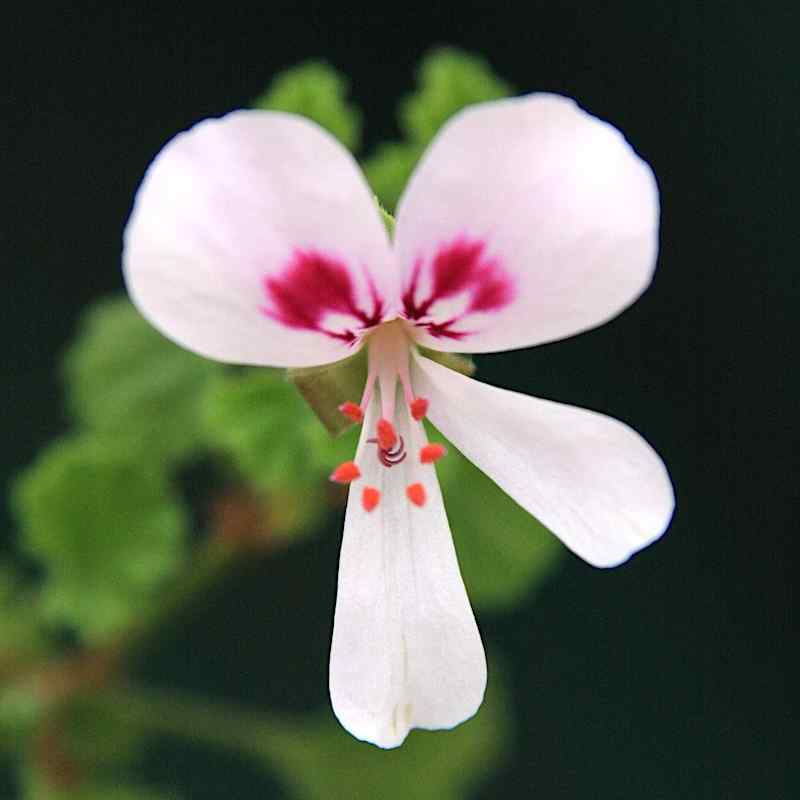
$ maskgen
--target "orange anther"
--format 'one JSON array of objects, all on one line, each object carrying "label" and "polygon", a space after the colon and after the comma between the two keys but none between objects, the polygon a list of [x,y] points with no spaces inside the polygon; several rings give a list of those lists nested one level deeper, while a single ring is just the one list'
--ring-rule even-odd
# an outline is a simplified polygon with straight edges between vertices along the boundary
[{"label": "orange anther", "polygon": [[394,446],[397,441],[397,434],[393,425],[387,419],[381,418],[377,424],[377,436],[379,445],[382,450],[389,450]]},{"label": "orange anther", "polygon": [[447,449],[442,445],[438,443],[431,443],[422,447],[419,454],[420,462],[424,464],[429,464],[437,461],[447,453]]},{"label": "orange anther", "polygon": [[426,492],[424,486],[420,483],[415,483],[410,485],[406,489],[406,493],[409,500],[414,504],[420,507],[424,505],[426,501]]},{"label": "orange anther", "polygon": [[381,494],[379,490],[371,486],[366,486],[362,491],[362,506],[366,512],[371,512],[377,506],[380,500]]},{"label": "orange anther", "polygon": [[359,405],[351,401],[347,401],[338,406],[338,410],[346,417],[356,424],[363,420],[363,411]]},{"label": "orange anther", "polygon": [[426,416],[429,404],[427,399],[420,397],[415,397],[410,404],[410,409],[413,419],[418,421],[423,419]]},{"label": "orange anther", "polygon": [[334,482],[345,484],[349,483],[357,479],[361,476],[360,468],[352,461],[348,461],[338,465],[330,476],[330,480]]}]

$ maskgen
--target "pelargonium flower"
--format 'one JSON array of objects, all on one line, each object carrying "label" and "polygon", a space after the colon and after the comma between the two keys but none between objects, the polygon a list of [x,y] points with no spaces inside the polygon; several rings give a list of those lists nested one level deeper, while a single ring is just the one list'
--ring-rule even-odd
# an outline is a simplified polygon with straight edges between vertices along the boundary
[{"label": "pelargonium flower", "polygon": [[629,427],[603,415],[481,384],[422,355],[420,349],[482,353],[528,347],[581,332],[609,320],[636,299],[651,279],[657,255],[658,195],[653,174],[617,131],[561,96],[538,94],[470,107],[447,123],[425,153],[399,203],[392,241],[357,163],[331,136],[309,120],[280,112],[240,111],[201,123],[169,142],[147,171],[125,234],[124,269],[130,295],[146,318],[173,341],[205,357],[240,364],[294,367],[328,364],[368,348],[368,377],[362,396],[342,405],[342,412],[363,425],[354,459],[333,469],[333,479],[351,483],[344,526],[330,664],[330,695],[337,718],[355,736],[386,748],[400,745],[411,728],[450,728],[475,714],[487,684],[485,654],[458,566],[434,465],[445,449],[428,441],[421,420],[426,415],[455,446],[579,556],[597,567],[615,566],[662,534],[673,512],[673,492],[665,467],[651,447]]}]

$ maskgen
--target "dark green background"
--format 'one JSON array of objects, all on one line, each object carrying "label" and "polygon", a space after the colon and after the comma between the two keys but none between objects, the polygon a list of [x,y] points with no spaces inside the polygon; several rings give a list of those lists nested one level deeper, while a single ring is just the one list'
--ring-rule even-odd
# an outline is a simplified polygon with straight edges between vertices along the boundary
[{"label": "dark green background", "polygon": [[[430,45],[449,42],[486,55],[498,73],[524,91],[542,89],[566,93],[622,129],[659,176],[663,206],[661,259],[655,282],[644,298],[610,325],[568,341],[479,359],[480,376],[504,386],[608,412],[642,431],[666,460],[677,488],[677,514],[669,534],[626,566],[598,572],[572,557],[538,597],[510,614],[479,617],[485,638],[505,659],[515,702],[517,745],[506,767],[474,789],[475,798],[790,798],[798,788],[790,759],[796,727],[790,703],[790,654],[795,634],[789,547],[796,535],[796,473],[792,465],[796,387],[793,322],[797,307],[797,200],[798,66],[795,48],[798,15],[776,3],[714,3],[701,12],[695,4],[528,2],[509,10],[494,4],[430,5],[424,13],[392,3],[365,13],[350,5],[264,4],[255,13],[227,3],[210,10],[170,4],[37,4],[7,17],[0,40],[2,168],[0,234],[3,293],[2,477],[4,482],[65,424],[55,366],[83,305],[120,286],[120,236],[141,172],[167,139],[196,120],[250,103],[275,72],[308,57],[324,57],[352,78],[353,97],[365,109],[367,144],[397,135],[392,112],[398,97],[412,88],[414,66]],[[293,710],[324,708],[339,529],[334,524],[326,536],[244,573],[150,662],[145,675],[152,683],[208,691],[257,707]],[[163,744],[148,763],[149,778],[182,787],[186,798],[279,797],[279,789],[247,762],[196,748]],[[0,798],[13,789],[0,776]]]}]

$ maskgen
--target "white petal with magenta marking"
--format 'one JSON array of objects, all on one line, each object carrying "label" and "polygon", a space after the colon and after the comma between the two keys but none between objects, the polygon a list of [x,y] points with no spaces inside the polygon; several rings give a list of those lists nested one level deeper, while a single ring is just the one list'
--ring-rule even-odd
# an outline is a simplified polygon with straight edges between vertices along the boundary
[{"label": "white petal with magenta marking", "polygon": [[354,352],[347,335],[373,319],[377,301],[391,302],[397,291],[390,246],[371,193],[355,161],[345,149],[320,127],[305,119],[281,112],[242,111],[202,122],[169,142],[150,166],[140,187],[125,234],[123,261],[128,290],[136,306],[166,336],[202,355],[227,362],[279,366],[305,366],[335,361]]},{"label": "white petal with magenta marking", "polygon": [[[399,432],[410,455],[404,462],[389,469],[380,465],[374,445],[365,443],[378,421],[377,401],[373,399],[366,417],[357,456],[363,477],[351,486],[341,552],[330,667],[330,691],[333,708],[342,725],[356,737],[386,748],[400,746],[411,728],[450,728],[474,715],[482,700],[486,683],[486,664],[482,643],[463,584],[434,468],[414,463],[425,438],[420,423],[413,423],[404,404],[400,408]],[[369,513],[361,505],[361,490],[368,484],[382,491],[379,504]],[[405,495],[408,483],[422,482],[427,498],[423,507],[412,505]]]},{"label": "white petal with magenta marking", "polygon": [[412,372],[415,388],[430,399],[429,418],[456,447],[515,500],[557,535],[571,550],[596,567],[614,567],[661,536],[671,520],[675,499],[667,470],[658,455],[641,436],[623,423],[598,413],[493,387],[466,377],[419,355],[415,357]]},{"label": "white petal with magenta marking", "polygon": [[398,206],[395,242],[403,273],[407,313],[421,323],[434,323],[418,328],[420,343],[437,350],[483,352],[520,348],[569,336],[606,322],[635,300],[650,282],[658,247],[658,192],[653,173],[615,128],[583,111],[570,99],[550,94],[533,95],[477,105],[458,114],[443,127],[412,176]]}]

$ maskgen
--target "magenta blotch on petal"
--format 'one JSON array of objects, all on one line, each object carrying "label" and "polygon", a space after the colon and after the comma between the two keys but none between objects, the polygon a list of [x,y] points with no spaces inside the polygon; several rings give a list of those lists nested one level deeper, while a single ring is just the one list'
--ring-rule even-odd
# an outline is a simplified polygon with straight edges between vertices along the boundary
[{"label": "magenta blotch on petal", "polygon": [[[404,317],[419,327],[424,327],[433,337],[461,340],[471,332],[463,330],[454,330],[453,326],[475,312],[485,313],[502,309],[513,300],[514,286],[510,275],[502,269],[498,259],[486,255],[486,241],[462,235],[450,242],[442,245],[428,262],[428,269],[424,269],[425,261],[421,257],[416,260],[402,298]],[[451,309],[441,314],[441,301],[453,300],[464,297],[463,310],[454,315]],[[430,287],[426,296],[420,286],[424,271],[428,273]]]},{"label": "magenta blotch on petal", "polygon": [[[267,275],[264,279],[263,286],[272,306],[261,309],[265,315],[290,328],[316,331],[337,339],[350,343],[358,339],[355,331],[370,328],[382,322],[384,304],[372,282],[368,280],[372,306],[369,311],[363,310],[357,303],[355,290],[349,269],[344,263],[334,257],[312,249],[302,250],[298,249],[286,269],[277,278]],[[324,327],[324,319],[331,314],[350,316],[353,320],[353,326],[341,330],[334,330]]]}]

